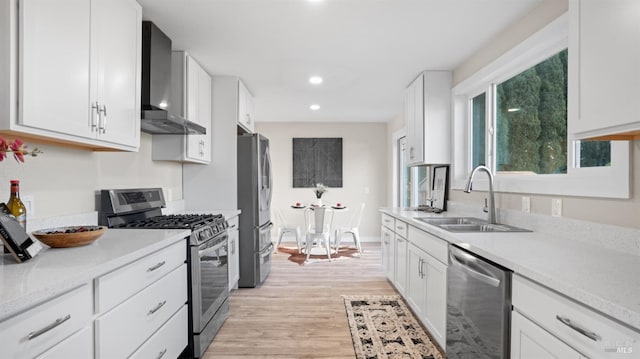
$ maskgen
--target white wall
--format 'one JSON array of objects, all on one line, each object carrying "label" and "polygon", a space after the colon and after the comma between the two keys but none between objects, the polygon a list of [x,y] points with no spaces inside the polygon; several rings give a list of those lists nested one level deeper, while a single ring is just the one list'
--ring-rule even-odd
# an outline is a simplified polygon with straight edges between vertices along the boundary
[{"label": "white wall", "polygon": [[[328,204],[342,203],[353,209],[364,201],[366,205],[360,228],[362,239],[378,239],[380,235],[380,215],[378,209],[386,205],[387,185],[387,170],[386,166],[387,150],[387,125],[383,123],[295,123],[257,122],[255,131],[269,137],[274,177],[273,208],[282,210],[288,218],[303,226],[303,212],[291,209],[290,205],[298,202],[309,204],[316,200],[311,188],[292,188],[292,137],[343,137],[343,188],[330,188],[322,197],[323,203]],[[343,222],[349,219],[350,212],[336,214],[335,222]]]},{"label": "white wall", "polygon": [[42,145],[29,141],[25,141],[30,148],[38,147],[45,152],[37,157],[26,157],[24,163],[19,164],[10,156],[0,163],[0,202],[6,202],[9,197],[9,180],[18,178],[21,182],[21,196],[34,196],[35,213],[28,216],[42,218],[63,215],[79,214],[95,211],[95,192],[101,189],[114,188],[163,187],[168,196],[167,200],[182,199],[182,177],[181,164],[151,160],[151,136],[143,133],[141,137],[141,147],[139,152],[94,152],[50,145]]}]

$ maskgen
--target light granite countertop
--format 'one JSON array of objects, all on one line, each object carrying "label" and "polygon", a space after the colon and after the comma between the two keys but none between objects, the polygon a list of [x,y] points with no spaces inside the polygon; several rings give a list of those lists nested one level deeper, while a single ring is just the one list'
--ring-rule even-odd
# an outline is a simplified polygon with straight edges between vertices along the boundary
[{"label": "light granite countertop", "polygon": [[89,245],[72,248],[45,248],[35,258],[23,263],[18,263],[8,254],[0,254],[0,321],[19,313],[31,307],[91,281],[92,279],[182,240],[191,233],[187,230],[175,229],[171,230],[151,229],[108,229],[101,237]]},{"label": "light granite countertop", "polygon": [[[414,218],[419,217],[450,217],[464,215],[453,212],[438,214],[404,210],[397,208],[382,208],[381,212],[388,214],[436,236],[507,268],[519,275],[528,278],[633,328],[640,332],[640,257],[636,253],[606,248],[595,242],[568,238],[560,235],[541,231],[519,224],[520,227],[535,230],[532,232],[486,233],[453,233]],[[474,216],[484,220],[484,216]]]}]

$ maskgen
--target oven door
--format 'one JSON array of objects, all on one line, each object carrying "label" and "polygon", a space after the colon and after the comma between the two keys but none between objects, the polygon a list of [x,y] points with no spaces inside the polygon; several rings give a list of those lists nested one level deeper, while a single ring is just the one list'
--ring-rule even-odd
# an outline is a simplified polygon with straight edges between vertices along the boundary
[{"label": "oven door", "polygon": [[192,288],[193,328],[193,333],[200,333],[228,297],[228,237],[226,232],[198,246],[191,247]]}]

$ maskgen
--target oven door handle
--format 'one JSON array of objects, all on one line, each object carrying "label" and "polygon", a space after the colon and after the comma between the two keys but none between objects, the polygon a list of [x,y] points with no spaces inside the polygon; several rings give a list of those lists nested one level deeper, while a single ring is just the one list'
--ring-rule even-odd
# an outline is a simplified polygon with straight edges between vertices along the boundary
[{"label": "oven door handle", "polygon": [[274,246],[275,245],[271,244],[267,247],[268,249],[262,252],[260,256],[262,257],[260,258],[264,258],[270,255],[273,250]]}]

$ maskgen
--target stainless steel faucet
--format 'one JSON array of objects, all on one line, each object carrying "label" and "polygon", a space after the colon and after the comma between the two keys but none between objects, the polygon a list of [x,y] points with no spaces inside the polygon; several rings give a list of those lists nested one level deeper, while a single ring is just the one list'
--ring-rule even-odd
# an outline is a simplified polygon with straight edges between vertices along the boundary
[{"label": "stainless steel faucet", "polygon": [[486,167],[481,165],[474,168],[469,177],[465,188],[464,192],[469,193],[472,191],[472,183],[474,176],[478,171],[482,171],[486,172],[489,178],[489,204],[488,219],[489,223],[494,224],[496,223],[496,214],[494,197],[493,182],[493,176],[490,170]]}]

